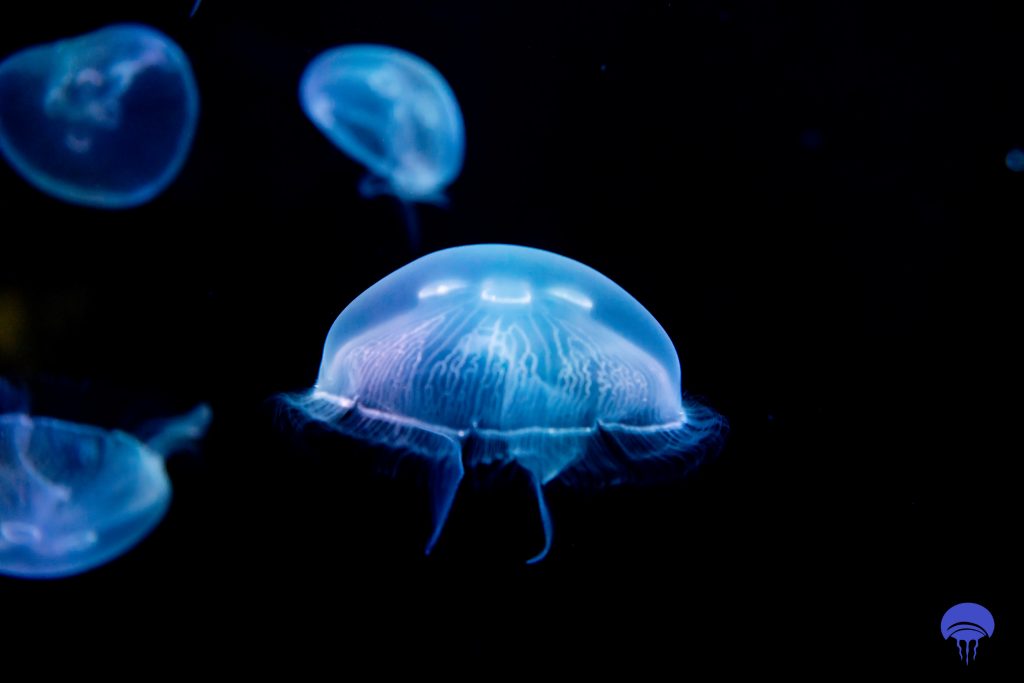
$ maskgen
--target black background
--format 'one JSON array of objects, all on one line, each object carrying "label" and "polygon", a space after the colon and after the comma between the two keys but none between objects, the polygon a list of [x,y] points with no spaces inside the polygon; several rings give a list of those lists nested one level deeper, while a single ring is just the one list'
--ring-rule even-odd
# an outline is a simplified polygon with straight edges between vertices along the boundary
[{"label": "black background", "polygon": [[[201,92],[201,118],[190,158],[176,182],[147,206],[113,213],[61,204],[25,184],[8,165],[0,170],[0,373],[30,389],[34,412],[122,428],[209,400],[216,419],[200,452],[168,461],[176,498],[163,524],[131,553],[90,573],[54,583],[0,579],[0,632],[11,653],[37,647],[51,666],[157,672],[168,666],[239,672],[275,665],[343,671],[362,663],[434,673],[469,664],[480,676],[508,666],[655,667],[682,678],[696,671],[833,673],[851,669],[968,675],[1013,669],[1019,648],[1019,481],[1008,472],[1020,455],[1014,323],[1020,315],[1016,249],[1024,176],[1007,170],[1004,155],[1024,142],[1024,12],[1007,2],[951,4],[715,1],[254,3],[208,0],[189,21],[190,2],[38,2],[0,15],[0,54],[126,20],[149,22],[176,40],[191,58]],[[648,488],[593,492],[550,487],[555,543],[547,561],[526,566],[542,536],[525,482],[462,490],[436,553],[425,559],[427,496],[414,471],[393,480],[374,475],[374,450],[335,436],[296,432],[279,416],[273,396],[313,384],[325,333],[341,309],[370,284],[422,253],[458,244],[504,242],[544,248],[584,262],[619,282],[659,319],[680,350],[684,387],[727,416],[733,426],[723,454],[686,480]],[[468,155],[447,207],[419,206],[423,246],[411,250],[398,204],[357,195],[362,169],[330,144],[301,113],[295,92],[304,65],[324,48],[355,42],[394,44],[424,57],[449,79],[465,115]],[[938,632],[943,611],[964,600],[988,606],[998,626],[967,671]]]}]

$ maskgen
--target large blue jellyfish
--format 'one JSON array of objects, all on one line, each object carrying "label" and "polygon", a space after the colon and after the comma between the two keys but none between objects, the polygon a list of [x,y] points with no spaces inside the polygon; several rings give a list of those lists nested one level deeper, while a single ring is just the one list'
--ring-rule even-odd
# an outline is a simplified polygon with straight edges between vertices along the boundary
[{"label": "large blue jellyfish", "polygon": [[168,508],[171,492],[163,457],[203,437],[211,417],[209,408],[202,404],[186,415],[165,422],[144,442],[129,434],[43,417],[31,417],[23,412],[0,415],[0,574],[29,578],[55,578],[85,572],[122,554],[148,534],[159,522]]},{"label": "large blue jellyfish", "polygon": [[429,201],[441,199],[444,188],[456,178],[462,166],[464,151],[464,123],[456,98],[446,81],[433,67],[418,57],[397,48],[377,45],[350,45],[329,50],[316,57],[305,70],[300,83],[300,102],[307,116],[334,144],[368,168],[371,172],[359,187],[363,195],[369,197],[384,193],[392,194],[404,201]]},{"label": "large blue jellyfish", "polygon": [[0,149],[20,175],[42,191],[68,202],[103,208],[126,208],[147,202],[166,188],[182,169],[193,139],[198,115],[198,92],[188,58],[172,40],[154,29],[140,25],[115,25],[78,37],[25,49],[0,62]]},{"label": "large blue jellyfish", "polygon": [[312,391],[295,401],[304,414],[345,434],[421,456],[431,463],[433,494],[433,532],[425,549],[429,553],[438,539],[466,467],[514,463],[525,469],[534,485],[545,534],[544,547],[530,562],[544,558],[551,544],[551,524],[541,487],[557,478],[613,484],[636,479],[653,470],[660,474],[684,471],[721,446],[724,421],[711,410],[682,397],[679,358],[666,332],[643,306],[611,280],[579,262],[541,250],[508,245],[478,245],[448,249],[425,256],[392,273],[360,295],[337,318],[327,338],[318,381]]}]

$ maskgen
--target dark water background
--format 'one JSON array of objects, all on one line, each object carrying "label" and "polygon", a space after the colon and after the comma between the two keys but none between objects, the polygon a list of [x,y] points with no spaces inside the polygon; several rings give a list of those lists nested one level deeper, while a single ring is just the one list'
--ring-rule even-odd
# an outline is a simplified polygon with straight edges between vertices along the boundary
[{"label": "dark water background", "polygon": [[[510,666],[659,667],[681,678],[702,671],[831,675],[854,667],[879,672],[966,674],[938,621],[955,602],[978,601],[995,614],[996,637],[982,642],[972,676],[1011,666],[1020,651],[1020,480],[1009,473],[1019,457],[1018,252],[1010,247],[1021,225],[1024,176],[1007,170],[1004,155],[1024,142],[1024,11],[1010,3],[931,4],[737,1],[256,3],[208,0],[189,21],[190,2],[38,2],[0,15],[0,54],[125,20],[149,22],[179,42],[192,60],[202,97],[198,136],[181,176],[161,197],[138,209],[108,213],[61,204],[27,186],[6,164],[0,170],[0,375],[28,382],[36,412],[121,427],[209,400],[216,419],[201,454],[168,462],[176,498],[164,523],[130,554],[89,574],[58,582],[0,581],[0,632],[8,660],[39,655],[52,667],[161,671],[166,667],[240,674],[280,665],[296,679],[308,668],[342,675],[359,664],[437,673],[468,665],[481,676]],[[420,253],[480,241],[546,248],[586,263],[623,285],[660,320],[681,353],[684,386],[731,419],[732,431],[723,454],[689,479],[642,490],[550,491],[555,546],[545,563],[525,566],[542,537],[525,482],[461,492],[435,555],[424,559],[427,497],[413,474],[394,481],[373,476],[373,449],[316,434],[301,438],[275,420],[274,394],[311,386],[332,319],[363,289]],[[407,247],[401,210],[392,200],[359,198],[360,168],[331,145],[300,112],[295,91],[304,65],[324,48],[351,42],[390,43],[421,55],[443,72],[459,98],[466,121],[468,157],[447,209],[421,206],[422,251]]]}]

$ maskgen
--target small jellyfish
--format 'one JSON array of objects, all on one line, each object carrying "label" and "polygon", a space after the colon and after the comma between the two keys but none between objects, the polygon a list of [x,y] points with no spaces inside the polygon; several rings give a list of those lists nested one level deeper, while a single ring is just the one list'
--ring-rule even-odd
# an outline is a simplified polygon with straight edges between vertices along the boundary
[{"label": "small jellyfish", "polygon": [[309,393],[290,399],[301,415],[350,436],[422,457],[431,464],[433,529],[426,548],[428,554],[437,542],[466,469],[516,464],[526,471],[536,493],[545,544],[531,562],[541,560],[550,549],[552,527],[542,490],[552,480],[609,485],[683,472],[720,447],[725,423],[719,415],[682,395],[679,358],[667,333],[643,306],[611,280],[583,264],[546,251],[509,245],[474,245],[443,250],[421,258],[392,273],[357,297],[337,318],[326,340],[318,381]]},{"label": "small jellyfish", "polygon": [[[300,103],[307,116],[335,145],[368,168],[370,173],[359,186],[363,197],[392,194],[402,201],[443,201],[443,191],[457,176],[462,166],[464,153],[464,125],[459,105],[449,85],[436,69],[420,58],[397,48],[377,45],[350,45],[329,50],[316,57],[306,68],[300,83]],[[410,222],[410,233],[414,236],[415,226]]]},{"label": "small jellyfish", "polygon": [[169,505],[171,489],[164,466],[164,457],[202,438],[212,417],[208,406],[201,405],[181,417],[161,422],[145,442],[124,432],[107,430],[46,417],[32,417],[22,412],[0,415],[0,574],[29,578],[55,578],[81,573],[121,555],[150,532],[162,518]]},{"label": "small jellyfish", "polygon": [[120,23],[77,37],[25,49],[0,62],[0,149],[20,175],[42,191],[67,202],[110,209],[131,207],[147,202],[166,188],[182,169],[193,139],[198,117],[198,91],[188,58],[172,40],[149,26]]}]

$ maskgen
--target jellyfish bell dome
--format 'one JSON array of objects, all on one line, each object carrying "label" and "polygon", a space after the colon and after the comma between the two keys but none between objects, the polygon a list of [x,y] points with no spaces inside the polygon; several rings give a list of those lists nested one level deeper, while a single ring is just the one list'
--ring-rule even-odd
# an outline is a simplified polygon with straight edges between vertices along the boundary
[{"label": "jellyfish bell dome", "polygon": [[[373,285],[342,311],[327,337],[317,389],[332,395],[372,401],[377,407],[410,411],[412,417],[427,417],[423,411],[435,412],[439,423],[454,429],[468,429],[474,424],[496,428],[551,427],[581,427],[603,418],[676,420],[681,413],[680,366],[676,350],[664,329],[640,303],[609,278],[574,260],[539,249],[506,245],[473,245],[442,250],[416,260]],[[492,372],[504,382],[519,372],[519,381],[511,385],[481,381],[479,388],[530,393],[527,388],[541,389],[546,406],[557,410],[538,411],[540,395],[527,404],[508,405],[493,400],[444,408],[413,394],[409,405],[395,395],[382,395],[366,383],[366,351],[355,357],[352,352],[373,339],[378,344],[402,329],[401,344],[415,342],[434,353],[427,377],[411,374],[429,394],[448,393],[434,381],[444,372],[464,391],[476,381],[471,373]],[[621,400],[628,396],[639,402],[615,406],[610,395],[588,407],[586,416],[579,414],[580,401],[598,399],[600,379],[613,382]],[[410,347],[377,348],[392,362]],[[479,361],[454,373],[453,355]],[[617,371],[635,373],[631,376],[609,374]]]},{"label": "jellyfish bell dome", "polygon": [[341,312],[328,334],[317,384],[299,404],[306,415],[351,436],[417,454],[435,463],[439,472],[433,546],[465,467],[496,463],[514,463],[528,472],[534,484],[547,532],[549,524],[540,488],[556,478],[589,479],[608,485],[636,479],[651,465],[684,471],[718,448],[725,423],[715,412],[683,397],[677,352],[664,329],[642,305],[611,280],[579,262],[539,249],[498,244],[457,247],[429,254],[392,273],[364,292]]}]

